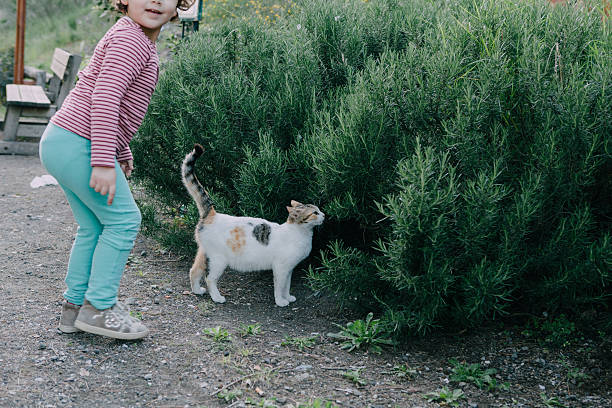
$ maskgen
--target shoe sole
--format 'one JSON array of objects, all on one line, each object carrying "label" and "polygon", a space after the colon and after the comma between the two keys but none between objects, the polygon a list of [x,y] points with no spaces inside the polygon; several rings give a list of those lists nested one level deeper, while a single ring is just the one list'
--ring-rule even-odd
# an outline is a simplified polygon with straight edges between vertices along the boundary
[{"label": "shoe sole", "polygon": [[149,334],[149,330],[143,331],[145,332],[127,333],[119,332],[111,330],[90,325],[81,321],[77,320],[75,323],[75,327],[85,332],[112,338],[123,340],[134,340],[143,338]]},{"label": "shoe sole", "polygon": [[79,332],[82,331],[74,326],[63,325],[59,325],[59,330],[64,333],[68,334],[73,333]]}]

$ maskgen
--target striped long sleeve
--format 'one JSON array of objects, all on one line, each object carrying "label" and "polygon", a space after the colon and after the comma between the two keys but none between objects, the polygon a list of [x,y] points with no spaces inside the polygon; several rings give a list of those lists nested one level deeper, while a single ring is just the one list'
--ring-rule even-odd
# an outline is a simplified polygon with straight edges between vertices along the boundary
[{"label": "striped long sleeve", "polygon": [[56,125],[91,140],[91,166],[114,167],[115,159],[121,161],[133,158],[128,144],[140,125],[145,114],[158,77],[158,59],[155,46],[142,31],[140,26],[127,17],[123,17],[112,27],[98,44],[88,66],[79,73],[79,81],[60,109],[51,120]]}]

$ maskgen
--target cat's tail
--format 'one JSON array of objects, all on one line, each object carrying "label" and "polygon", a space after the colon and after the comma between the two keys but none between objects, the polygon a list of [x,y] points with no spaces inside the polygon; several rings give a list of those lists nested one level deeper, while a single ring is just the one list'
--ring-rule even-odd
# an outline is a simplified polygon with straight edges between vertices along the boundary
[{"label": "cat's tail", "polygon": [[215,214],[212,200],[195,175],[195,164],[197,160],[202,154],[204,150],[200,144],[194,144],[194,150],[187,154],[182,164],[182,180],[188,191],[194,200],[199,211],[200,218],[204,219]]}]

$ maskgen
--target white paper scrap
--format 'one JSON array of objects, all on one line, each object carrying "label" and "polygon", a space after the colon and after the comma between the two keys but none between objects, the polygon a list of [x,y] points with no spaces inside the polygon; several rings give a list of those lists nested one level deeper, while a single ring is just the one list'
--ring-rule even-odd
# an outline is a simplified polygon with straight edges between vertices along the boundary
[{"label": "white paper scrap", "polygon": [[31,188],[38,188],[42,186],[49,185],[57,185],[58,183],[56,179],[50,175],[46,174],[44,175],[35,177],[31,182],[30,184]]}]

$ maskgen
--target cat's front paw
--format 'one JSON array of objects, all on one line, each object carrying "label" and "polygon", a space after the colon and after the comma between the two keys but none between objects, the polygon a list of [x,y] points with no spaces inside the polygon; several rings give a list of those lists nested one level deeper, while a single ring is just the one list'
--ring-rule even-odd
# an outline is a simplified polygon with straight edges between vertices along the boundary
[{"label": "cat's front paw", "polygon": [[195,288],[192,287],[192,292],[197,295],[201,295],[205,293],[206,293],[206,289],[203,287],[200,286]]},{"label": "cat's front paw", "polygon": [[284,307],[288,305],[289,305],[289,301],[285,299],[280,299],[275,301],[276,305],[280,307]]},{"label": "cat's front paw", "polygon": [[290,296],[286,299],[290,302],[294,302],[296,301],[296,297],[292,295],[288,295]]},{"label": "cat's front paw", "polygon": [[217,303],[225,303],[226,299],[224,296],[218,295],[220,296],[211,296],[212,300]]}]

